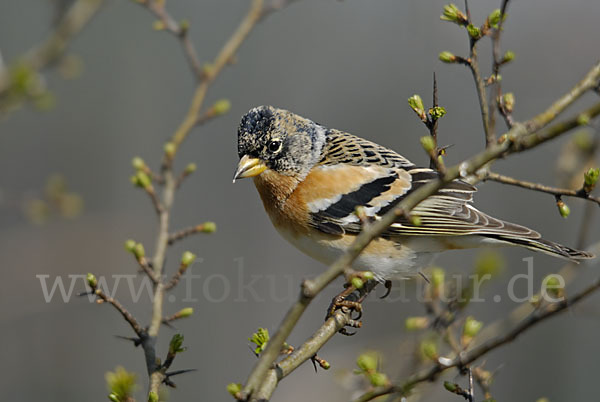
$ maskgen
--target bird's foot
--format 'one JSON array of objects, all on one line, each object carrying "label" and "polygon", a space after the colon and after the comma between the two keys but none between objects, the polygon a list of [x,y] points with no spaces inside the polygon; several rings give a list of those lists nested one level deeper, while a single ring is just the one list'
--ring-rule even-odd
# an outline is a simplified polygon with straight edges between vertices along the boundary
[{"label": "bird's foot", "polygon": [[[352,272],[345,277],[347,281],[344,285],[345,289],[333,298],[327,313],[326,319],[330,318],[339,308],[342,312],[350,314],[350,318],[345,326],[359,329],[362,325],[361,319],[363,310],[362,303],[368,294],[378,283],[373,278],[373,274],[369,271],[362,271],[360,272]],[[338,331],[344,335],[351,336],[357,332],[348,332],[346,328],[343,328]],[[356,315],[351,314],[356,313]]]}]

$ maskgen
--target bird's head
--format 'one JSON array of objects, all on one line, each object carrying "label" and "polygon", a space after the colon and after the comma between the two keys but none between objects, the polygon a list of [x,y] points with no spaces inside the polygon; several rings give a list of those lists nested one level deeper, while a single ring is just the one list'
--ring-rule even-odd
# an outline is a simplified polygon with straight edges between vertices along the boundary
[{"label": "bird's head", "polygon": [[266,170],[270,169],[282,175],[304,177],[313,166],[319,161],[322,148],[325,141],[325,128],[309,120],[283,109],[278,109],[271,106],[260,106],[252,109],[243,116],[238,131],[238,154],[240,159],[234,179],[258,176]]}]

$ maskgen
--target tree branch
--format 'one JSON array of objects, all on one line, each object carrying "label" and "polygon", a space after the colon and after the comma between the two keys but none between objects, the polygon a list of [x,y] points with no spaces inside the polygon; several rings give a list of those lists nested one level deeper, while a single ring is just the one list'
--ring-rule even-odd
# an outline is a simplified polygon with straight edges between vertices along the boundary
[{"label": "tree branch", "polygon": [[137,321],[131,313],[117,300],[105,294],[99,287],[93,286],[92,291],[98,298],[104,302],[111,304],[123,317],[127,321],[134,331],[140,338],[144,337],[145,332],[141,325]]},{"label": "tree branch", "polygon": [[214,232],[215,228],[215,224],[212,222],[206,222],[201,224],[200,224],[183,229],[169,235],[168,244],[170,245],[189,236],[199,233],[210,233]]},{"label": "tree branch", "polygon": [[[289,356],[285,358],[268,371],[265,378],[260,388],[252,397],[258,401],[269,400],[279,382],[306,361],[315,357],[320,348],[326,343],[338,332],[345,327],[353,322],[350,309],[342,308],[334,312],[325,322],[301,347],[294,350]],[[357,298],[364,297],[374,290],[379,283],[375,281],[368,281],[362,288],[355,291],[354,295],[358,294]]]},{"label": "tree branch", "polygon": [[492,46],[493,65],[492,70],[492,77],[495,77],[493,87],[490,92],[490,130],[495,134],[496,116],[496,110],[498,109],[505,120],[507,127],[510,129],[514,123],[512,120],[512,116],[508,113],[502,102],[502,87],[501,82],[498,78],[501,67],[503,63],[502,57],[500,51],[500,40],[506,14],[506,11],[510,0],[503,0],[500,11],[500,19],[497,27],[493,32],[491,36]]},{"label": "tree branch", "polygon": [[515,186],[535,191],[551,194],[555,196],[567,196],[586,199],[596,203],[600,206],[600,197],[594,197],[582,190],[575,190],[565,189],[547,186],[541,184],[520,180],[510,177],[492,172],[486,172],[482,179],[485,181],[489,180],[501,183]]},{"label": "tree branch", "polygon": [[[491,146],[495,141],[495,137],[490,129],[489,120],[489,109],[487,101],[487,95],[485,87],[485,83],[481,75],[479,66],[477,48],[477,43],[480,38],[476,38],[472,37],[468,28],[466,31],[469,39],[470,49],[469,57],[464,64],[468,66],[472,74],[476,86],[476,90],[478,97],[484,130],[486,143],[486,147]],[[468,0],[464,0],[465,8],[469,25],[472,25],[470,10],[468,4]]]},{"label": "tree branch", "polygon": [[260,387],[253,397],[260,401],[265,400],[269,400],[278,383],[306,361],[312,358],[324,344],[328,342],[337,332],[348,324],[350,319],[350,313],[344,313],[338,309],[300,348],[294,350],[292,354],[285,358],[268,371],[266,376]]}]

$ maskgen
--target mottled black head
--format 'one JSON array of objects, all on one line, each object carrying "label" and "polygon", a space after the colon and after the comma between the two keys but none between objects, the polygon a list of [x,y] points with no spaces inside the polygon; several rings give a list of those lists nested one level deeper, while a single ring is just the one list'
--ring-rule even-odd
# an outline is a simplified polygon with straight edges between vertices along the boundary
[{"label": "mottled black head", "polygon": [[267,133],[270,133],[275,119],[273,107],[267,106],[261,106],[252,109],[242,117],[240,125],[238,129],[238,154],[240,158],[246,155],[254,157],[259,157],[259,152],[264,146],[268,136]]},{"label": "mottled black head", "polygon": [[271,106],[260,106],[251,110],[243,116],[238,131],[238,154],[240,158],[246,157],[259,159],[268,168],[285,175],[306,175],[310,169],[319,159],[321,150],[325,140],[325,129],[316,123],[283,109],[278,109]]}]

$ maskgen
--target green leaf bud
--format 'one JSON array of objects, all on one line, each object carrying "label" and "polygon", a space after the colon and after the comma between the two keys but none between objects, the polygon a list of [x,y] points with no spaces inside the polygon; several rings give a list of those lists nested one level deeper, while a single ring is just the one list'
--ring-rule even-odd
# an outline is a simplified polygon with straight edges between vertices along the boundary
[{"label": "green leaf bud", "polygon": [[429,114],[433,120],[437,120],[444,116],[447,113],[444,107],[438,106],[437,107],[431,108],[428,111]]},{"label": "green leaf bud", "polygon": [[443,14],[440,18],[441,20],[455,23],[459,25],[463,25],[467,23],[467,18],[465,14],[454,4],[449,4],[445,6],[444,5]]},{"label": "green leaf bud", "polygon": [[143,244],[139,243],[137,243],[134,248],[133,252],[136,258],[140,259],[141,258],[145,256],[145,250]]},{"label": "green leaf bud", "polygon": [[498,25],[501,19],[501,11],[500,9],[496,9],[490,13],[487,19],[490,26],[494,28],[498,28]]},{"label": "green leaf bud", "polygon": [[371,373],[368,377],[371,384],[375,387],[381,387],[386,385],[389,384],[389,380],[386,374],[378,372],[373,372],[375,373]]},{"label": "green leaf bud", "polygon": [[454,383],[448,381],[444,381],[444,388],[450,392],[454,393],[458,391],[458,385]]},{"label": "green leaf bud", "polygon": [[508,113],[512,113],[513,109],[514,109],[515,99],[514,94],[511,92],[504,94],[502,98],[502,102],[505,109]]},{"label": "green leaf bud", "polygon": [[509,51],[506,51],[503,57],[502,63],[507,63],[515,59],[515,54],[513,51],[507,50]]},{"label": "green leaf bud", "polygon": [[481,30],[477,27],[472,24],[469,24],[466,28],[470,36],[474,39],[480,39],[482,35]]},{"label": "green leaf bud", "polygon": [[584,190],[586,193],[590,193],[594,188],[596,184],[598,181],[600,174],[600,168],[590,168],[585,172],[584,177]]},{"label": "green leaf bud", "polygon": [[570,209],[568,205],[561,200],[563,199],[559,199],[558,201],[557,199],[557,206],[560,214],[563,218],[567,218],[570,214]]},{"label": "green leaf bud", "polygon": [[141,170],[145,169],[146,165],[144,161],[141,157],[137,157],[137,156],[133,158],[131,163],[132,163],[133,168],[137,170]]},{"label": "green leaf bud", "polygon": [[454,54],[448,51],[444,51],[439,54],[439,60],[445,63],[456,63],[458,59]]},{"label": "green leaf bud", "polygon": [[206,222],[201,225],[202,226],[202,230],[200,230],[204,233],[211,233],[215,232],[217,228],[215,223],[213,222]]},{"label": "green leaf bud", "polygon": [[371,372],[376,370],[378,362],[378,357],[376,353],[368,352],[370,353],[364,353],[358,356],[356,363],[361,370],[365,372]]},{"label": "green leaf bud", "polygon": [[405,323],[405,327],[407,331],[421,330],[427,328],[429,325],[429,319],[426,317],[420,316],[418,317],[410,317],[406,318]]},{"label": "green leaf bud", "polygon": [[194,312],[194,309],[191,307],[181,309],[178,313],[177,311],[176,316],[179,318],[186,318],[192,316]]},{"label": "green leaf bud", "polygon": [[184,336],[180,334],[174,334],[172,338],[169,345],[169,354],[173,355],[185,351],[185,348],[182,347]]},{"label": "green leaf bud", "polygon": [[164,22],[160,20],[155,20],[157,21],[154,21],[152,26],[154,30],[159,31],[161,31],[165,29],[166,27]]},{"label": "green leaf bud", "polygon": [[181,264],[185,266],[188,266],[193,263],[197,256],[189,251],[185,251],[182,255],[181,260]]},{"label": "green leaf bud", "polygon": [[270,338],[269,334],[268,329],[264,328],[258,328],[257,332],[252,334],[252,335],[248,340],[256,345],[254,352],[257,355],[261,353],[266,347]]},{"label": "green leaf bud", "polygon": [[353,277],[351,280],[351,284],[357,289],[361,289],[364,285],[364,281],[361,278],[357,277]]},{"label": "green leaf bud", "polygon": [[134,253],[135,247],[136,247],[136,243],[134,240],[130,239],[127,239],[124,244],[125,250],[127,250],[129,252]]},{"label": "green leaf bud", "polygon": [[189,163],[185,168],[184,170],[185,174],[189,174],[188,175],[196,171],[197,170],[197,166],[196,163]]},{"label": "green leaf bud", "polygon": [[425,120],[426,118],[423,101],[419,95],[416,94],[409,98],[408,99],[408,104],[419,117],[421,120]]},{"label": "green leaf bud", "polygon": [[472,338],[476,336],[479,332],[483,326],[483,324],[481,321],[477,321],[474,317],[470,316],[466,318],[465,323],[463,329],[463,335],[467,337]]},{"label": "green leaf bud", "polygon": [[89,286],[93,289],[97,287],[98,281],[97,283],[97,278],[91,273],[87,273],[86,280]]},{"label": "green leaf bud", "polygon": [[214,113],[218,116],[225,114],[229,111],[231,107],[231,103],[229,100],[225,99],[220,99],[222,100],[218,100],[213,106],[213,109]]},{"label": "green leaf bud", "polygon": [[241,392],[242,388],[242,384],[238,383],[230,383],[231,384],[228,384],[226,390],[227,388],[228,393],[235,397],[237,393]]}]

